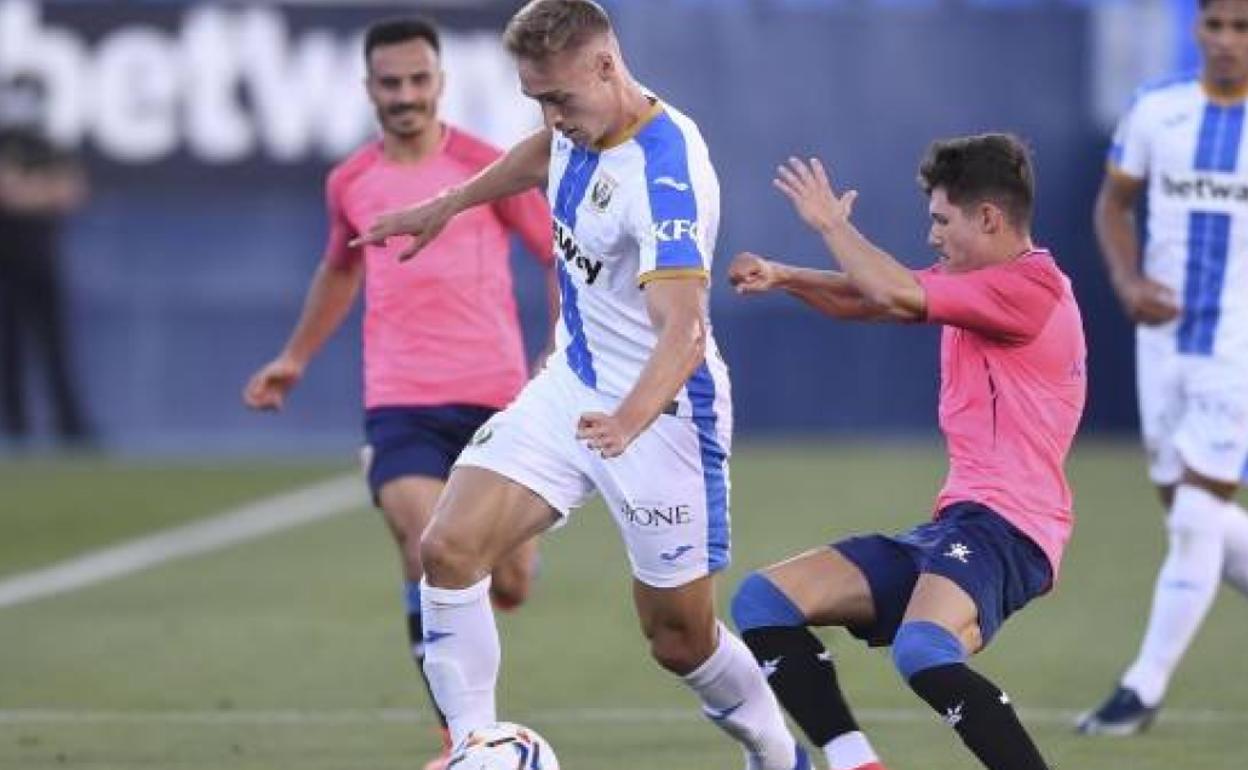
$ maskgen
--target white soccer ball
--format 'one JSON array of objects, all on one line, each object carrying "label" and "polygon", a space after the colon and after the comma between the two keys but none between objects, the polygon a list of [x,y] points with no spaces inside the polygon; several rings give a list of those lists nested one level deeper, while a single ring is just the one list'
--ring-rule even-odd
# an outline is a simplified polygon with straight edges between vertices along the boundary
[{"label": "white soccer ball", "polygon": [[528,727],[508,722],[499,722],[471,731],[453,750],[447,766],[449,770],[559,770],[559,763],[551,746],[540,734]]}]

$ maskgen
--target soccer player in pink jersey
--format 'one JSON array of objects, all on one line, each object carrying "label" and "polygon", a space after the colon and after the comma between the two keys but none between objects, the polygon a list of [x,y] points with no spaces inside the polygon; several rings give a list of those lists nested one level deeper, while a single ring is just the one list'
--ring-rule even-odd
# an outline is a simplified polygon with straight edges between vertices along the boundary
[{"label": "soccer player in pink jersey", "polygon": [[1080,316],[1068,281],[1048,252],[1033,245],[1030,229],[1034,185],[1027,151],[1012,135],[988,134],[933,143],[920,170],[931,217],[929,241],[941,258],[935,267],[914,273],[866,239],[849,220],[857,192],[835,193],[820,162],[791,159],[775,182],[840,263],[842,271],[808,270],[741,253],[730,267],[730,279],[742,294],[780,289],[835,318],[942,324],[939,422],[947,440],[950,468],[931,521],[895,536],[876,534],[850,538],[801,554],[746,577],[733,599],[733,616],[780,699],[811,740],[824,748],[832,770],[880,770],[884,767],[856,723],[838,685],[830,654],[810,631],[809,626],[842,626],[871,645],[892,645],[894,664],[912,689],[952,727],[984,766],[996,770],[1043,770],[1047,766],[1001,690],[966,665],[966,658],[986,645],[1007,617],[1051,588],[1073,525],[1071,493],[1062,468],[1085,401],[1085,345]]},{"label": "soccer player in pink jersey", "polygon": [[[393,248],[382,244],[351,248],[349,242],[383,212],[415,200],[427,199],[470,178],[501,155],[499,151],[438,119],[438,101],[444,86],[436,27],[423,19],[381,21],[366,34],[367,90],[382,129],[381,138],[364,146],[331,171],[327,184],[330,230],[324,258],[313,279],[301,317],[281,353],[254,375],[244,390],[244,401],[254,409],[279,409],[317,350],[343,321],[363,284],[366,293],[363,329],[368,485],[400,549],[406,581],[405,600],[412,653],[419,665],[423,655],[419,584],[423,575],[419,543],[454,460],[482,423],[514,398],[528,378],[509,267],[509,235],[515,232],[548,269],[552,259],[551,217],[544,198],[534,190],[464,213],[431,242],[420,260],[400,265]],[[497,606],[514,607],[525,599],[537,555],[532,539],[505,557],[493,570],[492,595]],[[553,276],[547,280],[554,318],[558,311]]]}]

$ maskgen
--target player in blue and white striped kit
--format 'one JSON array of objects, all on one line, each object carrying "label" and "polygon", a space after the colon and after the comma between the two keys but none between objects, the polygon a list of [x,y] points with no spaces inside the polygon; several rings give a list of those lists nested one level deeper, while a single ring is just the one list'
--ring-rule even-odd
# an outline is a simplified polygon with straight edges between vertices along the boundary
[{"label": "player in blue and white striped kit", "polygon": [[[1173,673],[1212,604],[1221,580],[1248,594],[1248,514],[1232,500],[1248,465],[1248,132],[1244,131],[1248,76],[1248,0],[1201,0],[1196,35],[1205,60],[1201,73],[1143,89],[1117,130],[1095,214],[1098,237],[1118,296],[1137,327],[1137,380],[1141,423],[1151,477],[1168,512],[1169,547],[1156,584],[1149,623],[1139,654],[1108,699],[1077,722],[1084,734],[1130,735],[1145,730],[1154,718]],[[1146,246],[1140,250],[1132,212],[1146,185],[1149,205]]]},{"label": "player in blue and white striped kit", "polygon": [[691,120],[638,85],[627,70],[606,13],[592,0],[534,0],[519,11],[507,27],[507,45],[516,57],[523,91],[540,104],[546,125],[472,180],[426,204],[381,217],[364,240],[404,233],[416,236],[409,253],[431,240],[452,216],[468,207],[544,184],[551,204],[562,306],[556,350],[543,370],[509,407],[488,420],[459,458],[422,542],[425,673],[457,743],[471,730],[496,720],[494,693],[499,661],[499,640],[487,599],[490,570],[514,545],[564,521],[596,493],[601,494],[622,535],[632,567],[635,606],[654,659],[693,690],[710,720],[743,745],[749,770],[806,770],[810,762],[785,725],[777,702],[748,648],[715,618],[713,574],[727,566],[729,554],[728,469],[732,419],[728,377],[710,330],[706,293],[719,219],[719,186],[701,134]]}]

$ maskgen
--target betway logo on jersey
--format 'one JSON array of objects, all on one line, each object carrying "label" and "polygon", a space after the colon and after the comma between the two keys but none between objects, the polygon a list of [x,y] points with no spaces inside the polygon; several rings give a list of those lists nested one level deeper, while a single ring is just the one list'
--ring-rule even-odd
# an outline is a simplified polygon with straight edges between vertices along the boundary
[{"label": "betway logo on jersey", "polygon": [[698,221],[686,219],[673,219],[653,223],[652,232],[656,241],[663,243],[677,241],[684,239],[699,241],[701,234],[701,226]]},{"label": "betway logo on jersey", "polygon": [[1248,184],[1235,181],[1221,181],[1211,176],[1197,176],[1190,178],[1175,178],[1163,173],[1161,180],[1162,190],[1166,196],[1187,200],[1248,202]]},{"label": "betway logo on jersey", "polygon": [[553,219],[554,227],[555,245],[559,256],[561,256],[568,268],[578,270],[584,274],[586,284],[592,286],[602,270],[604,264],[602,260],[593,258],[583,251],[569,228],[557,218]]}]

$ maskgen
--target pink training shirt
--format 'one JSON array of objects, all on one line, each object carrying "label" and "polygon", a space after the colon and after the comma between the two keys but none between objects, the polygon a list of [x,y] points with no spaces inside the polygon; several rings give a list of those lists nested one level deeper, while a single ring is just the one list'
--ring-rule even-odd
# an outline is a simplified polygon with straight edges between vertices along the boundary
[{"label": "pink training shirt", "polygon": [[926,293],[927,321],[943,324],[941,350],[940,426],[946,437],[950,461],[949,474],[936,502],[936,512],[953,503],[970,500],[990,507],[1031,538],[1047,554],[1056,580],[1063,552],[1073,527],[1072,495],[1062,468],[1082,415],[1086,391],[1086,350],[1080,313],[1069,282],[1046,250],[1034,250],[1006,263],[964,273],[946,273],[938,266],[915,274]]},{"label": "pink training shirt", "polygon": [[475,207],[453,218],[440,235],[407,263],[399,263],[396,255],[409,241],[397,237],[382,245],[351,249],[347,242],[368,228],[379,215],[435,196],[446,188],[464,182],[501,155],[499,150],[448,125],[441,145],[434,154],[413,165],[387,161],[380,140],[363,147],[332,170],[326,183],[330,230],[324,260],[337,267],[365,259],[365,310],[363,326],[365,407],[464,404],[500,408],[509,404],[528,378],[512,286],[509,235],[513,230],[544,264],[551,264],[553,242],[551,217],[545,199],[537,189],[490,205]]}]

